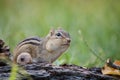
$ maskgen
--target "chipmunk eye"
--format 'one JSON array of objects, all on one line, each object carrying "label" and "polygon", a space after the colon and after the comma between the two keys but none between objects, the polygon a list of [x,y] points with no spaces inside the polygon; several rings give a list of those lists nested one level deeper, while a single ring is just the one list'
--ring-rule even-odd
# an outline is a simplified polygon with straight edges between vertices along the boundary
[{"label": "chipmunk eye", "polygon": [[61,33],[57,33],[56,36],[61,36]]}]

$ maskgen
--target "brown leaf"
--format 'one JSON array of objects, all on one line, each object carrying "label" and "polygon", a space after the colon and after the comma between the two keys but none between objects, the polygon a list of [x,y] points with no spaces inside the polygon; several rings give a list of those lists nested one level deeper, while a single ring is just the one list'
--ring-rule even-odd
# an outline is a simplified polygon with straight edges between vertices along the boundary
[{"label": "brown leaf", "polygon": [[104,74],[111,75],[115,75],[120,76],[120,70],[117,68],[111,66],[113,66],[120,67],[120,61],[119,60],[115,60],[114,62],[109,64],[108,66],[108,64],[110,61],[106,61],[109,62],[105,64],[105,65],[102,70],[103,75]]}]

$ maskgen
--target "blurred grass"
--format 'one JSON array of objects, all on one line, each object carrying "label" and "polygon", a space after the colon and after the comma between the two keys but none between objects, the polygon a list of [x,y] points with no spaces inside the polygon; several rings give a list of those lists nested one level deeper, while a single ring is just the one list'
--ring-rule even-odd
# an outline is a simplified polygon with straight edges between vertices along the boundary
[{"label": "blurred grass", "polygon": [[[75,64],[88,67],[93,66],[102,66],[104,62],[100,60],[94,55],[92,53],[87,46],[86,46],[82,37],[86,40],[90,48],[92,48],[96,53],[99,56],[105,60],[108,58],[116,59],[120,59],[119,55],[120,49],[120,4],[119,6],[120,2],[119,0],[50,0],[52,1],[46,0],[0,0],[0,38],[6,41],[9,46],[10,44],[11,50],[13,50],[17,43],[24,39],[25,38],[31,36],[35,36],[37,35],[42,37],[46,36],[50,29],[52,28],[56,28],[60,26],[61,26],[67,31],[71,34],[72,42],[70,48],[54,63],[56,64],[60,64],[64,63]],[[79,34],[78,31],[81,31],[82,35]]]},{"label": "blurred grass", "polygon": [[14,64],[13,65],[11,65],[15,67],[12,67],[11,74],[9,80],[16,80],[17,78],[16,79],[18,68],[18,66]]}]

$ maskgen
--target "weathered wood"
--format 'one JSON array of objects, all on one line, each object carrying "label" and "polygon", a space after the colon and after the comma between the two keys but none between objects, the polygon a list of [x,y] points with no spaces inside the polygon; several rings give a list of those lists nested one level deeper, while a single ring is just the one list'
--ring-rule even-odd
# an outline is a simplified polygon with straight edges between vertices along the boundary
[{"label": "weathered wood", "polygon": [[[27,76],[22,73],[22,71],[18,71],[17,74],[18,72],[19,78],[21,78],[23,80],[29,80],[30,78],[30,77],[34,80],[38,79],[41,80],[118,80],[120,79],[110,76],[106,75],[102,75],[101,70],[101,68],[92,68],[88,69],[80,67],[81,66],[71,65],[65,65],[57,66],[49,64],[43,63],[32,63],[34,64],[30,64],[23,66],[22,66],[27,72],[28,75]],[[10,66],[1,66],[0,69],[0,80],[3,79],[9,79],[11,68]]]}]

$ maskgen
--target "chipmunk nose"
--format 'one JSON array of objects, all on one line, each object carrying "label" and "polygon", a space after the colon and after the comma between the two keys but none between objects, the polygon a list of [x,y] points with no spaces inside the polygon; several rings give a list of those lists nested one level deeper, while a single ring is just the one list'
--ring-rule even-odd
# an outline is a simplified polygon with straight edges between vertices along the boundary
[{"label": "chipmunk nose", "polygon": [[67,39],[67,42],[70,43],[72,41],[69,39]]}]

